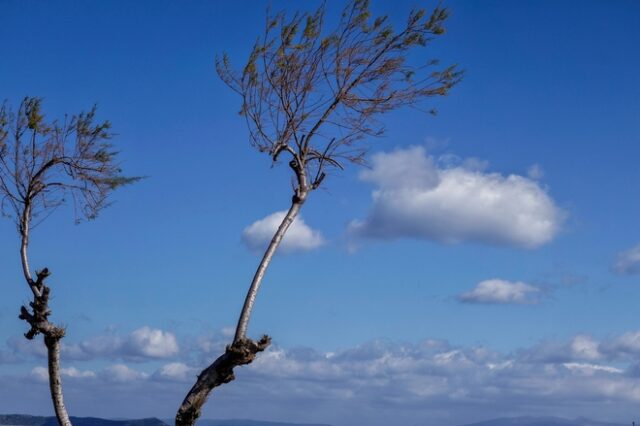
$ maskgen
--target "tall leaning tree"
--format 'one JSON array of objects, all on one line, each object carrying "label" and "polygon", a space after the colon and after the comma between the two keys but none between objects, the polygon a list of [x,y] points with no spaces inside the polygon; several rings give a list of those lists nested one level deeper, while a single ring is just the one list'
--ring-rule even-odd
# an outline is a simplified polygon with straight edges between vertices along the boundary
[{"label": "tall leaning tree", "polygon": [[428,12],[423,9],[412,10],[402,25],[394,26],[386,16],[372,17],[368,0],[351,0],[343,10],[334,29],[324,29],[325,5],[311,13],[299,13],[289,16],[282,12],[275,15],[268,14],[264,32],[255,43],[244,68],[234,70],[226,54],[216,61],[218,76],[243,99],[240,114],[246,119],[251,144],[275,163],[286,157],[293,176],[293,192],[289,209],[274,235],[259,264],[249,288],[237,325],[234,339],[223,354],[201,373],[180,407],[176,417],[176,426],[193,425],[199,416],[202,407],[212,389],[234,379],[233,368],[249,363],[271,343],[268,335],[255,342],[247,337],[249,320],[262,279],[283,237],[310,195],[321,186],[330,169],[342,169],[348,163],[363,163],[365,151],[363,139],[382,135],[384,128],[379,120],[384,113],[410,106],[424,108],[428,98],[446,95],[460,80],[462,75],[455,65],[441,67],[436,59],[424,57],[423,49],[445,32],[444,24],[448,16],[448,9],[438,6]]},{"label": "tall leaning tree", "polygon": [[110,142],[112,135],[109,122],[95,122],[95,107],[88,112],[66,117],[62,120],[47,121],[41,110],[42,102],[39,98],[25,97],[15,113],[5,102],[0,109],[0,211],[15,222],[20,239],[20,257],[24,278],[33,298],[28,307],[21,306],[19,318],[28,324],[29,329],[24,336],[30,340],[42,334],[48,355],[48,372],[51,397],[58,422],[63,426],[71,425],[64,402],[60,370],[60,341],[65,335],[66,329],[49,321],[51,310],[49,304],[51,288],[44,282],[51,274],[47,267],[33,273],[29,265],[28,250],[32,229],[68,199],[72,201],[76,214],[76,220],[95,218],[101,210],[107,206],[110,193],[118,187],[131,183],[138,179],[123,176],[116,160],[117,154]]}]

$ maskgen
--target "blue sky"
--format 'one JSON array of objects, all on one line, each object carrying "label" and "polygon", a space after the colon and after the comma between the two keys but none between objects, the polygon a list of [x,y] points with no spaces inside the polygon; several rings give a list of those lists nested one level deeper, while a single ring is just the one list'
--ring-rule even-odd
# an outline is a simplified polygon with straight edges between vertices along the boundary
[{"label": "blue sky", "polygon": [[[631,1],[451,2],[448,32],[424,53],[466,69],[465,79],[447,98],[435,100],[436,118],[411,109],[385,115],[386,137],[370,141],[370,169],[353,167],[330,176],[305,206],[287,252],[277,255],[259,296],[249,333],[273,335],[274,348],[211,399],[205,417],[247,417],[357,425],[451,425],[503,415],[526,414],[584,415],[629,422],[640,399],[637,364],[640,348],[637,302],[640,298],[640,166],[639,3]],[[214,57],[226,51],[240,65],[263,26],[266,4],[259,2],[84,2],[0,1],[0,36],[4,42],[0,73],[0,96],[15,107],[24,95],[43,96],[49,118],[99,105],[99,117],[112,121],[125,172],[149,178],[114,194],[115,203],[94,222],[74,226],[71,209],[60,209],[33,232],[31,247],[32,266],[52,269],[54,321],[68,325],[64,363],[68,405],[73,415],[172,417],[194,374],[227,343],[257,261],[261,231],[270,227],[267,217],[288,207],[290,187],[287,167],[274,167],[249,145],[238,98],[215,76]],[[39,343],[26,344],[17,311],[29,296],[20,273],[17,232],[9,220],[0,221],[0,412],[52,413],[39,368],[45,365]],[[400,22],[414,2],[379,2],[372,8]],[[303,7],[299,2],[273,1],[275,10]],[[335,17],[340,7],[331,2],[328,13]],[[254,398],[250,407],[240,399],[245,394]]]}]

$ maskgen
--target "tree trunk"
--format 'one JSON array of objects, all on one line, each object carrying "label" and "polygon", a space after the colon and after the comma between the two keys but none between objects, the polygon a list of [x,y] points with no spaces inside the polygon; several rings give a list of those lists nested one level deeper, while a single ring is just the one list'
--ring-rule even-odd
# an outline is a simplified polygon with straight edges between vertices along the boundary
[{"label": "tree trunk", "polygon": [[65,335],[65,329],[57,326],[47,320],[50,313],[48,304],[50,288],[44,284],[44,280],[51,274],[46,268],[38,272],[36,282],[32,282],[32,287],[37,289],[37,295],[34,291],[34,301],[30,302],[31,312],[24,306],[21,307],[19,318],[24,320],[30,325],[30,329],[24,336],[31,341],[37,334],[42,334],[44,338],[44,342],[47,349],[50,393],[58,422],[60,426],[72,426],[64,404],[63,397],[62,384],[60,374],[60,341]]},{"label": "tree trunk", "polygon": [[291,206],[273,237],[256,271],[245,299],[244,305],[236,328],[234,342],[240,341],[246,338],[246,334],[255,299],[266,270],[272,259],[286,232],[298,214],[305,199],[296,199]]},{"label": "tree trunk", "polygon": [[265,350],[270,345],[270,337],[264,336],[257,342],[247,339],[232,344],[227,346],[225,353],[218,358],[199,375],[196,382],[187,395],[181,405],[176,416],[175,423],[176,426],[193,426],[201,413],[201,409],[208,397],[211,391],[216,387],[229,382],[235,379],[233,371],[235,367],[251,363],[255,358],[258,352]]},{"label": "tree trunk", "polygon": [[64,404],[61,379],[60,374],[60,338],[45,336],[44,339],[48,352],[48,366],[50,391],[57,420],[60,426],[72,426]]},{"label": "tree trunk", "polygon": [[255,273],[249,289],[239,318],[233,343],[227,347],[225,353],[218,358],[198,376],[197,381],[188,393],[178,411],[175,421],[175,426],[193,426],[201,413],[201,409],[212,390],[216,387],[229,382],[235,379],[233,371],[235,367],[251,363],[255,358],[258,352],[264,351],[269,345],[271,340],[269,336],[264,336],[257,342],[250,340],[246,336],[249,321],[257,293],[267,268],[271,261],[286,232],[298,214],[307,196],[307,192],[302,192],[294,197],[291,206],[271,240]]},{"label": "tree trunk", "polygon": [[62,386],[60,374],[60,340],[65,336],[65,330],[48,321],[48,317],[51,313],[48,305],[50,289],[44,281],[51,274],[47,268],[36,272],[37,277],[34,282],[30,271],[28,259],[29,219],[29,206],[27,206],[20,225],[20,229],[22,238],[20,252],[22,266],[25,279],[33,294],[33,301],[29,303],[31,312],[25,306],[21,306],[19,318],[24,320],[30,325],[30,329],[24,336],[31,341],[37,335],[41,333],[44,337],[44,342],[47,349],[50,393],[54,407],[55,414],[60,426],[72,426],[64,404]]}]

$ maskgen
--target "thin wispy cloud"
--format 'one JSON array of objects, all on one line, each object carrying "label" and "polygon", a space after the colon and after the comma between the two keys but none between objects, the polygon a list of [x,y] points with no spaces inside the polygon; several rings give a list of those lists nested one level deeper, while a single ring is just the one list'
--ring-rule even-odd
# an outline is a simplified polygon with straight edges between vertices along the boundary
[{"label": "thin wispy cloud", "polygon": [[[63,378],[70,379],[92,379],[97,377],[96,372],[89,370],[80,370],[74,367],[67,368],[60,368],[60,374]],[[44,383],[48,383],[49,379],[48,369],[41,366],[37,366],[32,369],[30,373],[30,377],[35,380]]]},{"label": "thin wispy cloud", "polygon": [[458,298],[461,302],[479,304],[529,304],[536,303],[540,294],[540,289],[534,286],[518,281],[514,282],[501,279],[490,279],[479,282],[474,289],[468,292],[462,293]]},{"label": "thin wispy cloud", "polygon": [[617,258],[612,268],[614,272],[618,274],[625,275],[640,274],[640,244],[618,254]]},{"label": "thin wispy cloud", "polygon": [[536,163],[532,165],[527,169],[527,176],[532,179],[535,180],[539,180],[543,178],[545,174],[544,170],[543,169],[539,164]]}]

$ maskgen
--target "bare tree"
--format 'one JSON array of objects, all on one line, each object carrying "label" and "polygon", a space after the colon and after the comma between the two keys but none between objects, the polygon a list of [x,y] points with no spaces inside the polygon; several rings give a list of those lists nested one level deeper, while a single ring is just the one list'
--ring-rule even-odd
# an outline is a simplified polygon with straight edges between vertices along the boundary
[{"label": "bare tree", "polygon": [[288,156],[293,175],[293,194],[290,207],[268,246],[251,282],[237,326],[234,339],[223,354],[199,375],[195,384],[185,398],[176,416],[176,425],[190,425],[194,424],[206,399],[213,388],[234,379],[233,368],[250,362],[271,343],[267,335],[256,342],[247,337],[247,328],[258,290],[267,268],[282,239],[310,194],[320,186],[330,169],[342,169],[347,162],[362,163],[366,149],[361,142],[364,137],[381,135],[384,129],[378,120],[382,114],[407,106],[420,107],[427,98],[445,95],[463,76],[456,66],[439,67],[436,59],[413,64],[409,56],[416,60],[418,51],[444,32],[444,23],[448,15],[447,9],[437,6],[429,13],[421,9],[411,11],[405,24],[398,28],[393,28],[386,16],[371,17],[368,0],[351,0],[343,10],[336,28],[327,32],[322,29],[326,11],[324,5],[312,13],[297,13],[290,17],[281,12],[275,15],[268,14],[264,33],[256,42],[245,66],[239,72],[233,69],[226,55],[216,61],[217,72],[221,79],[242,97],[241,114],[246,120],[252,145],[276,162],[284,155]]},{"label": "bare tree", "polygon": [[61,121],[46,121],[41,109],[41,99],[25,97],[15,114],[5,103],[0,109],[0,211],[16,223],[21,242],[20,255],[24,277],[33,297],[28,307],[21,306],[19,318],[27,322],[30,328],[24,336],[30,340],[39,334],[43,335],[48,355],[48,367],[50,391],[57,419],[60,425],[66,426],[71,425],[64,403],[60,371],[60,341],[65,335],[65,328],[48,321],[51,311],[49,305],[50,287],[44,283],[51,274],[47,267],[35,272],[35,280],[29,267],[28,250],[31,230],[49,215],[69,197],[73,200],[77,222],[82,217],[93,220],[108,204],[107,198],[114,189],[139,179],[122,176],[115,159],[117,155],[109,141],[111,137],[109,122],[95,123],[95,107],[88,112],[66,117]]}]

